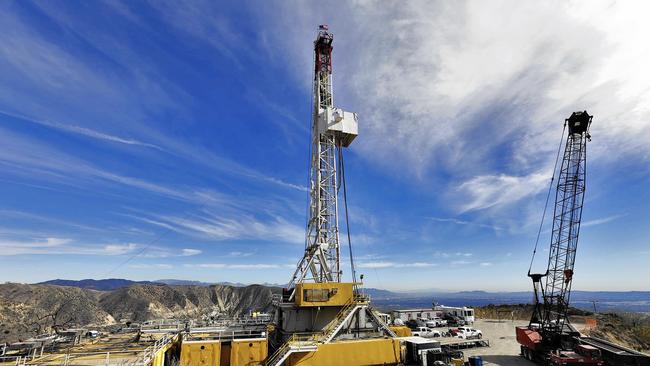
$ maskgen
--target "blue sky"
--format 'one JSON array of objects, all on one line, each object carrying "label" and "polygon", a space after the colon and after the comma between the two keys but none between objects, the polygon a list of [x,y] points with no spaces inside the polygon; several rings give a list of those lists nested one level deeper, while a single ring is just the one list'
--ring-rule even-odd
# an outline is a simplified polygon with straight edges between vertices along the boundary
[{"label": "blue sky", "polygon": [[[564,119],[573,111],[587,109],[594,117],[589,154],[588,187],[573,288],[588,290],[649,290],[650,232],[650,88],[648,29],[643,4],[608,2],[386,2],[320,3],[312,2],[116,2],[5,2],[0,6],[0,280],[33,282],[56,278],[124,278],[144,280],[167,278],[254,283],[285,283],[303,252],[306,216],[312,44],[317,24],[328,23],[334,34],[334,104],[359,114],[360,135],[345,153],[352,236],[357,265],[368,286],[391,289],[529,290],[527,271]],[[540,246],[547,248],[551,234],[545,229]],[[541,271],[546,253],[542,251],[534,267]]]}]

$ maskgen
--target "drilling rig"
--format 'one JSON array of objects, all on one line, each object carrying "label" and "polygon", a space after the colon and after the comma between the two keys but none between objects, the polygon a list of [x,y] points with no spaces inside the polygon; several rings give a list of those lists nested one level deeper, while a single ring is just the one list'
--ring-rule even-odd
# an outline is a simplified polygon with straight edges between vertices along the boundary
[{"label": "drilling rig", "polygon": [[[533,282],[535,307],[528,327],[516,327],[517,339],[521,346],[521,353],[525,358],[549,365],[603,365],[598,348],[579,343],[580,333],[570,324],[568,314],[577,245],[579,236],[586,181],[586,147],[590,137],[589,130],[593,117],[584,111],[573,113],[565,122],[565,128],[568,132],[556,187],[548,265],[545,273],[531,273],[532,261],[528,273]],[[537,247],[537,243],[533,255],[533,261]]]},{"label": "drilling rig", "polygon": [[[309,211],[304,252],[286,288],[274,300],[275,311],[273,332],[268,337],[273,354],[264,363],[269,366],[288,365],[347,365],[396,364],[400,362],[400,344],[392,330],[381,319],[378,313],[370,307],[369,298],[360,293],[353,263],[352,251],[350,246],[351,282],[343,281],[339,224],[339,190],[343,188],[345,216],[347,221],[347,199],[343,159],[343,152],[353,141],[358,133],[357,114],[334,107],[332,79],[332,66],[333,36],[327,26],[321,25],[318,30],[314,46],[313,108],[311,130],[311,138]],[[346,223],[349,244],[349,227]]]}]

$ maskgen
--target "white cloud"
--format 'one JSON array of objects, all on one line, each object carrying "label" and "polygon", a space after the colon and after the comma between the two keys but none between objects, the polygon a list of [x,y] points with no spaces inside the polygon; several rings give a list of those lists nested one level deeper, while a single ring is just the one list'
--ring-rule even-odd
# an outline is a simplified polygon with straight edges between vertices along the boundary
[{"label": "white cloud", "polygon": [[623,217],[628,216],[625,214],[616,214],[618,215],[613,215],[606,217],[591,220],[583,221],[581,224],[582,227],[586,227],[600,225],[608,223]]},{"label": "white cloud", "polygon": [[108,134],[88,128],[56,122],[36,119],[21,115],[4,111],[0,111],[0,114],[2,114],[28,122],[67,132],[93,138],[99,140],[118,143],[128,145],[132,145],[153,148],[159,150],[163,150],[158,146],[153,144],[147,143],[133,139],[130,139]]},{"label": "white cloud", "polygon": [[491,266],[494,264],[490,262],[481,262],[480,265],[481,266],[485,267],[490,266]]},{"label": "white cloud", "polygon": [[460,212],[464,212],[494,208],[501,208],[510,204],[517,203],[522,199],[538,193],[546,187],[550,181],[550,175],[539,173],[535,173],[525,176],[491,175],[477,176],[461,184],[454,193],[461,198],[458,208]]},{"label": "white cloud", "polygon": [[[421,178],[424,184],[437,183],[441,191],[452,192],[450,205],[462,212],[509,207],[541,192],[550,176],[546,169],[554,157],[564,119],[573,111],[585,109],[594,114],[592,160],[604,165],[631,156],[648,160],[650,148],[650,74],[646,66],[650,61],[650,43],[645,41],[650,25],[646,18],[650,5],[645,3],[600,1],[580,2],[525,2],[508,0],[493,2],[475,1],[444,3],[417,1],[378,4],[363,1],[331,7],[308,3],[289,3],[281,10],[293,20],[269,19],[279,38],[272,43],[283,47],[277,52],[286,55],[289,67],[298,71],[297,80],[309,80],[311,55],[308,51],[314,27],[322,19],[331,19],[330,26],[335,38],[335,87],[339,102],[359,112],[364,134],[355,147],[361,156],[401,176]],[[451,179],[449,185],[434,178],[442,175]],[[501,213],[517,215],[514,210]]]},{"label": "white cloud", "polygon": [[135,264],[129,265],[129,268],[138,269],[170,269],[174,268],[174,266],[170,264],[156,263],[158,264]]},{"label": "white cloud", "polygon": [[229,252],[228,255],[234,257],[246,257],[251,256],[255,254],[254,252],[247,252],[235,251],[231,251],[233,252]]},{"label": "white cloud", "polygon": [[463,225],[474,226],[492,229],[493,230],[501,230],[503,229],[497,226],[470,221],[457,219],[458,218],[448,218],[430,217],[429,219],[433,221],[446,223],[450,223],[458,225]]},{"label": "white cloud", "polygon": [[73,239],[63,238],[47,237],[49,238],[30,240],[4,240],[0,239],[0,256],[29,255],[33,254],[40,255],[82,255],[105,256],[115,256],[122,255],[134,252],[139,246],[134,243],[93,245],[76,243]]},{"label": "white cloud", "polygon": [[[160,116],[172,116],[179,125],[190,119],[193,98],[184,87],[173,82],[165,71],[160,70],[160,65],[151,62],[150,56],[125,45],[120,33],[100,32],[89,23],[60,8],[43,3],[37,6],[50,21],[75,34],[86,44],[104,56],[98,57],[81,52],[71,52],[70,45],[62,46],[34,28],[13,9],[5,9],[0,16],[0,53],[2,73],[0,80],[5,87],[0,88],[0,113],[54,129],[124,146],[139,146],[153,149],[167,157],[171,155],[230,176],[235,175],[278,186],[303,191],[307,188],[247,167],[193,142],[185,141],[159,121]],[[192,17],[201,7],[191,5],[181,7],[173,6],[173,11],[159,14],[181,31],[205,36],[206,41],[214,45],[231,44],[221,50],[231,55],[227,50],[235,46],[239,52],[246,45],[227,23],[223,16],[201,12],[205,17]],[[126,22],[126,8],[116,5],[106,7],[105,12]],[[128,20],[144,34],[151,31],[148,25],[137,21],[137,16],[129,16]],[[206,32],[198,32],[200,22],[204,24]],[[155,7],[166,8],[173,5],[159,3]],[[190,22],[191,27],[180,26],[179,22]],[[66,124],[59,121],[75,121]]]},{"label": "white cloud", "polygon": [[217,269],[245,270],[260,269],[285,269],[288,267],[293,268],[294,265],[269,264],[267,263],[238,263],[234,264],[220,263],[202,263],[198,264],[186,264],[183,266],[190,268]]},{"label": "white cloud", "polygon": [[180,255],[183,256],[192,256],[197,255],[202,253],[202,251],[197,249],[195,249],[183,248]]},{"label": "white cloud", "polygon": [[137,244],[130,243],[128,244],[110,244],[103,246],[103,253],[107,254],[108,255],[121,255],[129,253],[134,251],[138,246]]},{"label": "white cloud", "polygon": [[375,262],[362,262],[357,265],[358,268],[368,268],[372,269],[387,268],[414,268],[433,267],[438,265],[434,263],[424,262],[402,263],[391,262],[389,261],[377,261]]},{"label": "white cloud", "polygon": [[188,235],[217,240],[230,240],[251,239],[269,241],[269,240],[303,244],[305,239],[304,229],[279,217],[267,217],[263,219],[239,211],[237,217],[231,216],[227,217],[205,210],[200,217],[190,217],[167,216],[158,215],[153,220],[142,216],[141,220],[148,223],[167,228]]},{"label": "white cloud", "polygon": [[464,260],[454,260],[456,261],[452,261],[449,263],[453,266],[458,266],[471,264],[472,262]]}]

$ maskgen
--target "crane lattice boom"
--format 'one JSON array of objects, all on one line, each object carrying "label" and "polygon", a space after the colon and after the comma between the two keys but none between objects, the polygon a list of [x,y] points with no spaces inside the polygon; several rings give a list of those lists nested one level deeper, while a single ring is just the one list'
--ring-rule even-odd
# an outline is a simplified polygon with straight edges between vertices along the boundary
[{"label": "crane lattice boom", "polygon": [[[568,133],[556,188],[551,241],[547,271],[545,274],[531,274],[535,286],[536,306],[531,323],[538,324],[543,338],[551,339],[558,338],[552,335],[560,335],[568,324],[567,314],[574,271],[575,258],[580,228],[585,189],[586,169],[586,142],[590,139],[589,128],[593,117],[585,112],[574,112],[565,122],[568,129]],[[540,285],[542,277],[545,277],[544,288]],[[543,301],[539,302],[539,291],[540,289]]]}]

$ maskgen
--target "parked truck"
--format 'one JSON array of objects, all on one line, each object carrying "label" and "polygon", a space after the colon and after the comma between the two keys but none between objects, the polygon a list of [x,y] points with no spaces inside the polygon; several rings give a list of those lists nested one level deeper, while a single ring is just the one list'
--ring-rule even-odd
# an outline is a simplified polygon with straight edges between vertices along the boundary
[{"label": "parked truck", "polygon": [[439,331],[428,327],[417,327],[412,333],[413,336],[428,337],[441,337],[442,335],[443,334]]}]

